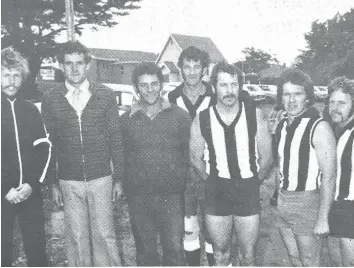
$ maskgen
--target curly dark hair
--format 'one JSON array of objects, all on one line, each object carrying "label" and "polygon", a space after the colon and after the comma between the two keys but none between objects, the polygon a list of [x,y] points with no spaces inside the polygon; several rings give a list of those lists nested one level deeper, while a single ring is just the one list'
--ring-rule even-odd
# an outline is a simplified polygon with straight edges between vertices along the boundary
[{"label": "curly dark hair", "polygon": [[192,60],[196,62],[199,61],[200,61],[202,68],[208,68],[210,64],[210,58],[208,53],[194,46],[191,46],[183,50],[179,57],[178,62],[178,66],[181,70],[183,66],[183,61],[184,59],[188,60]]},{"label": "curly dark hair", "polygon": [[138,65],[135,68],[132,75],[132,82],[136,89],[138,88],[139,79],[142,75],[146,74],[151,75],[156,75],[162,87],[163,81],[164,83],[164,78],[161,70],[155,63],[149,62],[143,62]]},{"label": "curly dark hair", "polygon": [[227,62],[223,61],[215,65],[212,71],[210,82],[216,91],[216,87],[218,80],[218,75],[220,72],[224,72],[229,74],[232,75],[237,75],[237,77],[240,91],[243,87],[243,75],[240,69],[234,65],[228,64]]},{"label": "curly dark hair", "polygon": [[88,63],[91,61],[91,57],[89,49],[84,46],[84,45],[77,41],[73,42],[74,41],[70,41],[68,42],[59,44],[58,49],[57,58],[59,62],[59,63],[63,63],[65,55],[70,54],[84,54],[84,58],[86,63]]}]

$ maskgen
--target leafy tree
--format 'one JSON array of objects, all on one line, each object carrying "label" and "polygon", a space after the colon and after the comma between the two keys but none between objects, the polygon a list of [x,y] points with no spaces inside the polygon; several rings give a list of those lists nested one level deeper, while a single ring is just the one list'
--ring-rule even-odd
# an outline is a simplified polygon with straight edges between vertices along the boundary
[{"label": "leafy tree", "polygon": [[317,21],[313,22],[312,25],[311,31],[304,36],[307,43],[307,47],[297,58],[296,66],[308,73],[313,79],[315,84],[324,85],[328,84],[330,80],[337,76],[344,75],[354,80],[354,9],[351,9],[350,11],[342,15],[338,14],[331,19],[321,23]]},{"label": "leafy tree", "polygon": [[264,51],[260,49],[256,49],[253,47],[248,47],[241,51],[245,55],[245,60],[236,62],[235,64],[246,73],[250,74],[251,73],[257,73],[257,74],[262,70],[267,68],[272,64],[278,64],[279,62],[276,58]]},{"label": "leafy tree", "polygon": [[[29,78],[33,83],[39,71],[43,59],[52,57],[55,53],[56,42],[55,40],[57,36],[67,29],[65,22],[65,0],[4,0],[1,4],[1,24],[2,48],[11,45],[16,48],[28,58],[30,66],[31,74]],[[120,16],[126,16],[130,10],[141,8],[135,4],[142,0],[73,0],[75,15],[75,29],[76,33],[81,34],[84,26],[88,26],[93,30],[97,30],[101,27],[112,27],[118,23],[117,18]]]}]

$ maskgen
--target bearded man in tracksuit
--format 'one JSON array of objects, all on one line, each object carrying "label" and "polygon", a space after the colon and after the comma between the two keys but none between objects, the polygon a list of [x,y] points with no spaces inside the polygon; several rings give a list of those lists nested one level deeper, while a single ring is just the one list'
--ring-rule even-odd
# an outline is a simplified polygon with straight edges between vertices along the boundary
[{"label": "bearded man in tracksuit", "polygon": [[1,51],[1,62],[2,66],[1,75],[1,146],[1,246],[1,266],[12,266],[13,235],[14,219],[18,215],[27,261],[27,266],[49,266],[45,253],[45,242],[44,217],[40,184],[44,179],[49,162],[51,149],[50,143],[47,138],[39,111],[32,103],[22,98],[20,92],[20,88],[29,73],[28,64],[21,54],[11,48],[6,48]]}]

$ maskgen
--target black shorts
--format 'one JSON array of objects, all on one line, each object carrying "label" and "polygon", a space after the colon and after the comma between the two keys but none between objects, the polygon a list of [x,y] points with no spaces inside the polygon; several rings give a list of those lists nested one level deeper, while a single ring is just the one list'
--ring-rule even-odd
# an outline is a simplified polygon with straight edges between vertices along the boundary
[{"label": "black shorts", "polygon": [[337,237],[348,238],[354,239],[354,201],[344,200],[342,201],[334,201],[331,208],[329,215],[329,225],[331,233],[331,236]]},{"label": "black shorts", "polygon": [[260,197],[260,180],[256,177],[246,179],[235,179],[213,178],[209,178],[206,182],[206,214],[218,216],[227,216],[231,215],[240,216],[249,216],[259,214],[261,210]]}]

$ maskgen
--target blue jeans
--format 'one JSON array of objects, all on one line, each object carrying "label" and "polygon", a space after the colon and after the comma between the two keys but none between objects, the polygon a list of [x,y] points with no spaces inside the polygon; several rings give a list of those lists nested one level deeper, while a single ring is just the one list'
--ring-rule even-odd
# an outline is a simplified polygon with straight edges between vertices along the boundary
[{"label": "blue jeans", "polygon": [[184,197],[182,192],[175,194],[151,195],[147,196],[131,197],[128,198],[128,203],[132,229],[137,251],[137,266],[160,266],[157,250],[157,234],[159,234],[163,253],[163,266],[186,266],[185,261],[183,245],[184,227]]}]

